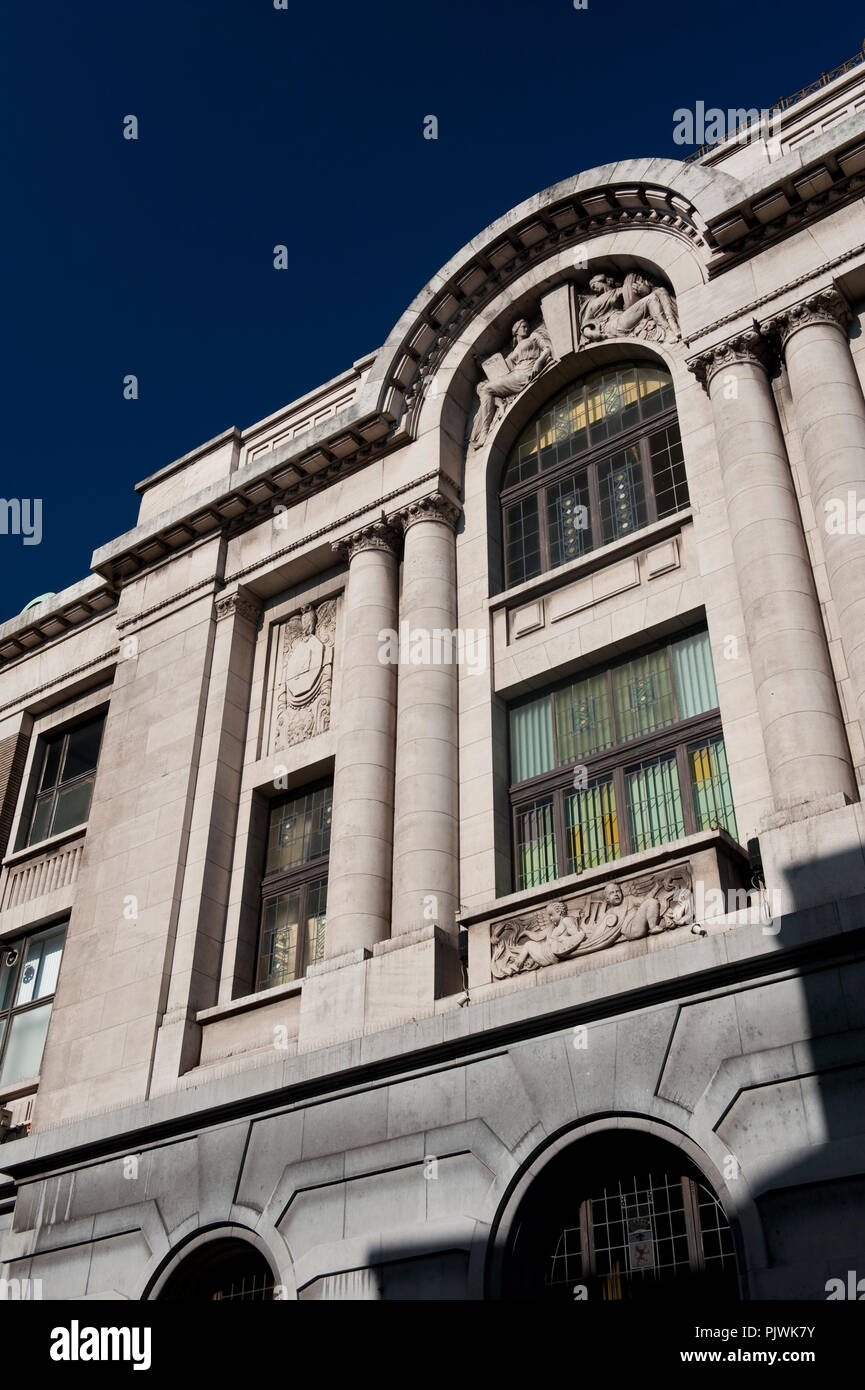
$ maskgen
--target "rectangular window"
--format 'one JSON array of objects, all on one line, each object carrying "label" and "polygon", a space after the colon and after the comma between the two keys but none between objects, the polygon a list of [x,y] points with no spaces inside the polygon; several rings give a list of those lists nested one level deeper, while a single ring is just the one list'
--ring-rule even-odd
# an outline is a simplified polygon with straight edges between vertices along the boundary
[{"label": "rectangular window", "polygon": [[88,819],[97,763],[105,719],[103,715],[68,730],[41,738],[37,749],[35,795],[26,842],[29,846],[85,823]]},{"label": "rectangular window", "polygon": [[735,838],[737,831],[708,634],[701,630],[642,652],[516,705],[510,711],[511,765],[516,887],[529,887],[680,839],[686,835],[722,826]]},{"label": "rectangular window", "polygon": [[262,893],[262,914],[256,989],[263,990],[301,978],[311,964],[323,958],[325,936],[328,860],[330,844],[332,804],[332,784],[308,789],[273,807],[270,812]]},{"label": "rectangular window", "polygon": [[60,967],[66,931],[65,923],[20,939],[2,943],[0,959],[0,1087],[11,1086],[38,1076]]}]

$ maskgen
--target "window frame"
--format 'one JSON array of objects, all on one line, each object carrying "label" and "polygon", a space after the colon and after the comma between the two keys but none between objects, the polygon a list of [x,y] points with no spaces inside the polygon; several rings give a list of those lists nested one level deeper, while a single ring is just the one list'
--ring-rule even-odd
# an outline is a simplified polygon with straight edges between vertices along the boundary
[{"label": "window frame", "polygon": [[[67,835],[88,824],[92,803],[92,788],[85,819],[58,831],[54,829],[59,794],[85,782],[89,777],[95,779],[98,769],[108,712],[104,708],[56,729],[47,730],[37,735],[35,745],[28,805],[22,818],[24,828],[19,833],[17,843],[20,850],[35,848],[60,835]],[[71,736],[86,726],[102,723],[94,766],[65,781],[55,780],[52,786],[43,789],[40,785],[51,746],[59,741],[61,748],[57,778],[64,767]],[[39,807],[50,799],[51,807],[46,832],[37,838],[32,837]]]},{"label": "window frame", "polygon": [[[637,446],[646,508],[645,524],[628,533],[629,538],[659,521],[649,441],[657,433],[679,425],[676,401],[656,414],[638,421],[621,432],[570,455],[568,459],[546,469],[540,468],[529,478],[499,489],[501,540],[505,590],[513,588],[551,573],[573,560],[583,558],[625,537],[604,538],[601,497],[598,475],[601,466],[616,454]],[[551,564],[551,535],[546,494],[550,487],[573,480],[589,490],[589,543],[580,555]],[[508,538],[507,515],[509,509],[533,496],[537,496],[537,514],[540,566],[536,574],[516,578],[511,575],[508,560]],[[641,367],[638,362],[610,364],[610,373]],[[512,462],[517,442],[510,451],[502,467],[502,482]],[[556,397],[552,397],[534,414],[535,426]],[[674,511],[665,513],[664,519],[678,514],[690,506],[689,500]],[[574,387],[596,375],[591,373],[572,383]]]},{"label": "window frame", "polygon": [[[600,781],[613,781],[618,837],[618,856],[602,862],[612,865],[631,855],[648,851],[633,847],[626,784],[626,775],[646,760],[675,756],[682,810],[683,837],[698,833],[697,814],[688,758],[692,744],[724,736],[719,706],[694,716],[679,719],[679,698],[672,667],[672,644],[708,632],[702,624],[641,647],[605,665],[561,678],[539,693],[550,701],[553,755],[556,767],[515,784],[513,780],[513,750],[510,733],[510,712],[539,699],[538,691],[508,706],[509,724],[508,753],[508,785],[513,892],[528,891],[544,884],[520,884],[518,822],[521,810],[543,797],[552,799],[556,870],[556,878],[543,881],[551,883],[577,872],[569,867],[566,797],[573,789],[573,773],[576,766],[586,767],[588,788]],[[668,653],[675,720],[660,728],[560,765],[558,761],[559,734],[555,703],[556,694],[576,682],[606,674],[609,707],[614,716],[613,671],[641,657],[664,648]]]},{"label": "window frame", "polygon": [[[309,891],[312,884],[325,880],[325,931],[327,887],[329,879],[330,847],[328,842],[328,853],[286,869],[282,868],[262,873],[260,889],[260,905],[255,960],[255,980],[254,991],[258,992],[300,982],[306,973],[300,969],[305,955],[308,933],[308,913]],[[269,985],[262,982],[262,956],[265,928],[265,913],[268,904],[283,894],[297,892],[299,898],[297,943],[295,947],[292,976]],[[280,807],[325,789],[330,789],[332,810],[333,776],[291,789],[280,798],[275,798],[268,803],[264,854],[265,866],[271,817]]]},{"label": "window frame", "polygon": [[[4,1064],[15,1019],[24,1014],[50,1005],[49,1024],[56,996],[57,984],[51,994],[31,999],[18,1006],[15,1001],[20,985],[30,946],[33,941],[55,935],[62,929],[63,939],[58,967],[58,983],[68,936],[69,918],[64,918],[0,943],[0,965],[5,961],[6,953],[14,949],[18,950],[19,958],[16,963],[10,993],[10,1003],[6,1008],[0,1007],[0,1074]],[[24,1084],[37,1079],[38,1073],[0,1083],[0,1093],[11,1091]],[[41,1067],[47,1035],[47,1031],[40,1059]]]}]

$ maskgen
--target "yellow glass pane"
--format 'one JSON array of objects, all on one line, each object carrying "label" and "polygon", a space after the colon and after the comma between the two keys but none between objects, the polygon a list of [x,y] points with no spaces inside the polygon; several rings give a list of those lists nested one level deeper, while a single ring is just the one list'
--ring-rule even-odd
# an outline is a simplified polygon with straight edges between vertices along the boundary
[{"label": "yellow glass pane", "polygon": [[602,386],[602,382],[599,382],[587,388],[587,403],[589,424],[595,423],[601,420],[604,415],[604,408]]},{"label": "yellow glass pane", "polygon": [[586,406],[581,396],[571,401],[571,432],[575,433],[586,428]]}]

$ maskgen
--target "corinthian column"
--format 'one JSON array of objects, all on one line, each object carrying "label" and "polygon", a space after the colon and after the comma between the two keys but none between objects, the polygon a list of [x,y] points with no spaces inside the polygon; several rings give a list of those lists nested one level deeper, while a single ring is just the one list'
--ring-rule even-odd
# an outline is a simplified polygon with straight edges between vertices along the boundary
[{"label": "corinthian column", "polygon": [[838,620],[842,645],[860,723],[865,734],[865,517],[856,512],[858,504],[865,502],[865,401],[849,347],[845,326],[851,314],[846,301],[834,286],[813,295],[771,319],[763,329],[776,334],[782,346],[816,519],[821,531],[828,581]]},{"label": "corinthian column", "polygon": [[394,832],[393,934],[404,933],[432,922],[453,933],[458,899],[458,870],[457,663],[459,647],[456,625],[456,584],[454,530],[460,509],[437,493],[409,506],[399,515],[405,533],[401,609]]},{"label": "corinthian column", "polygon": [[397,627],[397,532],[381,522],[366,527],[332,548],[350,563],[343,616],[341,696],[337,727],[325,955],[331,957],[372,945],[388,936],[390,929],[397,666],[380,661],[382,631]]},{"label": "corinthian column", "polygon": [[756,330],[749,330],[706,352],[688,365],[706,387],[711,400],[734,560],[736,568],[771,784],[777,809],[840,792],[852,797],[855,789],[846,738],[801,519],[766,366],[766,342]]}]

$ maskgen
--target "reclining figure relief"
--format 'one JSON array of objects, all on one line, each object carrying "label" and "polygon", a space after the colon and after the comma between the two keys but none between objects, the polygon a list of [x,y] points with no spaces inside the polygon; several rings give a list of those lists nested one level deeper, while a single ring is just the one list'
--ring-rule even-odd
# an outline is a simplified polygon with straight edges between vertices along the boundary
[{"label": "reclining figure relief", "polygon": [[644,876],[638,879],[607,883],[601,890],[580,895],[569,905],[561,899],[552,900],[542,909],[494,924],[491,930],[492,976],[497,980],[610,947],[623,941],[631,941],[693,923],[694,911],[690,868],[681,865],[663,876]]}]

